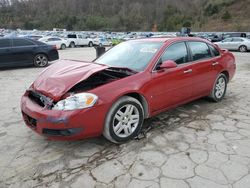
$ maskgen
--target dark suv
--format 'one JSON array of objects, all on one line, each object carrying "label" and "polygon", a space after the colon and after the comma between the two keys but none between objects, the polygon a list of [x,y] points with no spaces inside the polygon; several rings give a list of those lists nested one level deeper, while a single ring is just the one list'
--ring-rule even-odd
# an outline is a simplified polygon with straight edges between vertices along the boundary
[{"label": "dark suv", "polygon": [[53,61],[59,59],[58,50],[57,52],[56,46],[51,46],[35,40],[24,38],[0,38],[0,68],[11,67],[24,66],[33,65],[37,67],[43,67],[47,66],[49,61]]}]

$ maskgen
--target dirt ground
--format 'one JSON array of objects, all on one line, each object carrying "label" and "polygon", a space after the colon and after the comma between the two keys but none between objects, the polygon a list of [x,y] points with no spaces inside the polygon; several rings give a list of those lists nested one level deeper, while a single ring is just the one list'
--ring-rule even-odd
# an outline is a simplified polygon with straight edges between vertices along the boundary
[{"label": "dirt ground", "polygon": [[[237,74],[229,85],[225,99],[219,103],[213,103],[205,99],[201,99],[164,113],[145,122],[153,127],[142,140],[134,140],[122,145],[113,145],[102,137],[73,142],[63,142],[49,141],[45,138],[38,135],[25,126],[20,114],[20,97],[43,69],[39,68],[23,68],[0,71],[0,107],[0,187],[28,188],[33,187],[68,187],[77,188],[108,187],[141,188],[148,187],[155,188],[159,187],[168,188],[244,188],[250,187],[250,60],[250,53],[235,53],[237,64]],[[77,48],[60,51],[61,59],[91,60],[95,58],[95,48]]]}]

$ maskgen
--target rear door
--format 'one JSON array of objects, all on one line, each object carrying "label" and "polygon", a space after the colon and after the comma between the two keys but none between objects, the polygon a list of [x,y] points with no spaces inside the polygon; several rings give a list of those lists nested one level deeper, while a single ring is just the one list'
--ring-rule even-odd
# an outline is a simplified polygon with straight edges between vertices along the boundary
[{"label": "rear door", "polygon": [[60,49],[61,48],[61,44],[62,42],[60,38],[49,38],[47,43],[50,45],[56,45],[57,49]]},{"label": "rear door", "polygon": [[9,39],[0,39],[0,67],[4,67],[11,66],[12,62],[11,55],[11,40]]},{"label": "rear door", "polygon": [[232,46],[232,50],[238,50],[241,45],[244,45],[244,40],[238,37],[234,37],[232,40],[234,45]]},{"label": "rear door", "polygon": [[213,86],[215,80],[218,74],[218,70],[215,68],[220,65],[219,64],[218,57],[214,56],[211,50],[209,45],[207,43],[198,41],[190,41],[192,42],[187,42],[187,43],[189,47],[192,60],[192,67],[193,73],[192,71],[193,77],[193,85],[192,98],[196,98],[200,96],[205,96],[209,94]]},{"label": "rear door", "polygon": [[86,44],[86,43],[82,35],[78,35],[78,39],[79,43],[77,43],[81,46],[87,45]]},{"label": "rear door", "polygon": [[13,59],[14,63],[18,66],[26,65],[31,64],[33,64],[33,61],[34,53],[37,47],[37,45],[31,41],[27,39],[25,39],[19,38],[21,39],[16,38],[14,39],[13,40],[13,45],[12,49]]},{"label": "rear door", "polygon": [[[157,111],[175,106],[188,100],[189,100],[191,94],[192,88],[192,71],[191,66],[192,66],[189,62],[189,58],[187,48],[185,42],[180,42],[173,44],[169,47],[166,50],[162,55],[155,69],[152,73],[152,78],[149,84],[149,92],[151,96],[151,99],[153,111]],[[160,64],[167,60],[172,60],[174,61],[179,65],[175,68],[163,70],[157,70]]]}]

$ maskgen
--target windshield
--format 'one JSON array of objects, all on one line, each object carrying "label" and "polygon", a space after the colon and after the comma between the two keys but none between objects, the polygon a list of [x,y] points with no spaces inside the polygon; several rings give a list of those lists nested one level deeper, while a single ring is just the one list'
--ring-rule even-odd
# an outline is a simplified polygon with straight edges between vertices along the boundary
[{"label": "windshield", "polygon": [[114,47],[108,51],[95,61],[96,63],[103,64],[113,67],[121,67],[128,68],[135,71],[139,72],[144,70],[146,68],[150,61],[156,53],[159,50],[163,43],[159,42],[148,42],[128,41],[130,42],[125,42],[118,45]]}]

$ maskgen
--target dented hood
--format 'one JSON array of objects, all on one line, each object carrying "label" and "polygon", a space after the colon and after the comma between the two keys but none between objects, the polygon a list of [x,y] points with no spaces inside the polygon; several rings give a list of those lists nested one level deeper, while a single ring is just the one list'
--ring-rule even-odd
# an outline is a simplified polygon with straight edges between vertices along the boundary
[{"label": "dented hood", "polygon": [[86,79],[92,75],[93,74],[108,68],[108,66],[104,65],[97,64],[89,62],[85,62],[68,60],[62,60],[58,62],[53,64],[43,71],[40,75],[35,81],[32,86],[33,90],[34,90],[43,94],[51,98],[56,101],[60,100],[61,97],[74,86],[78,83]]}]

